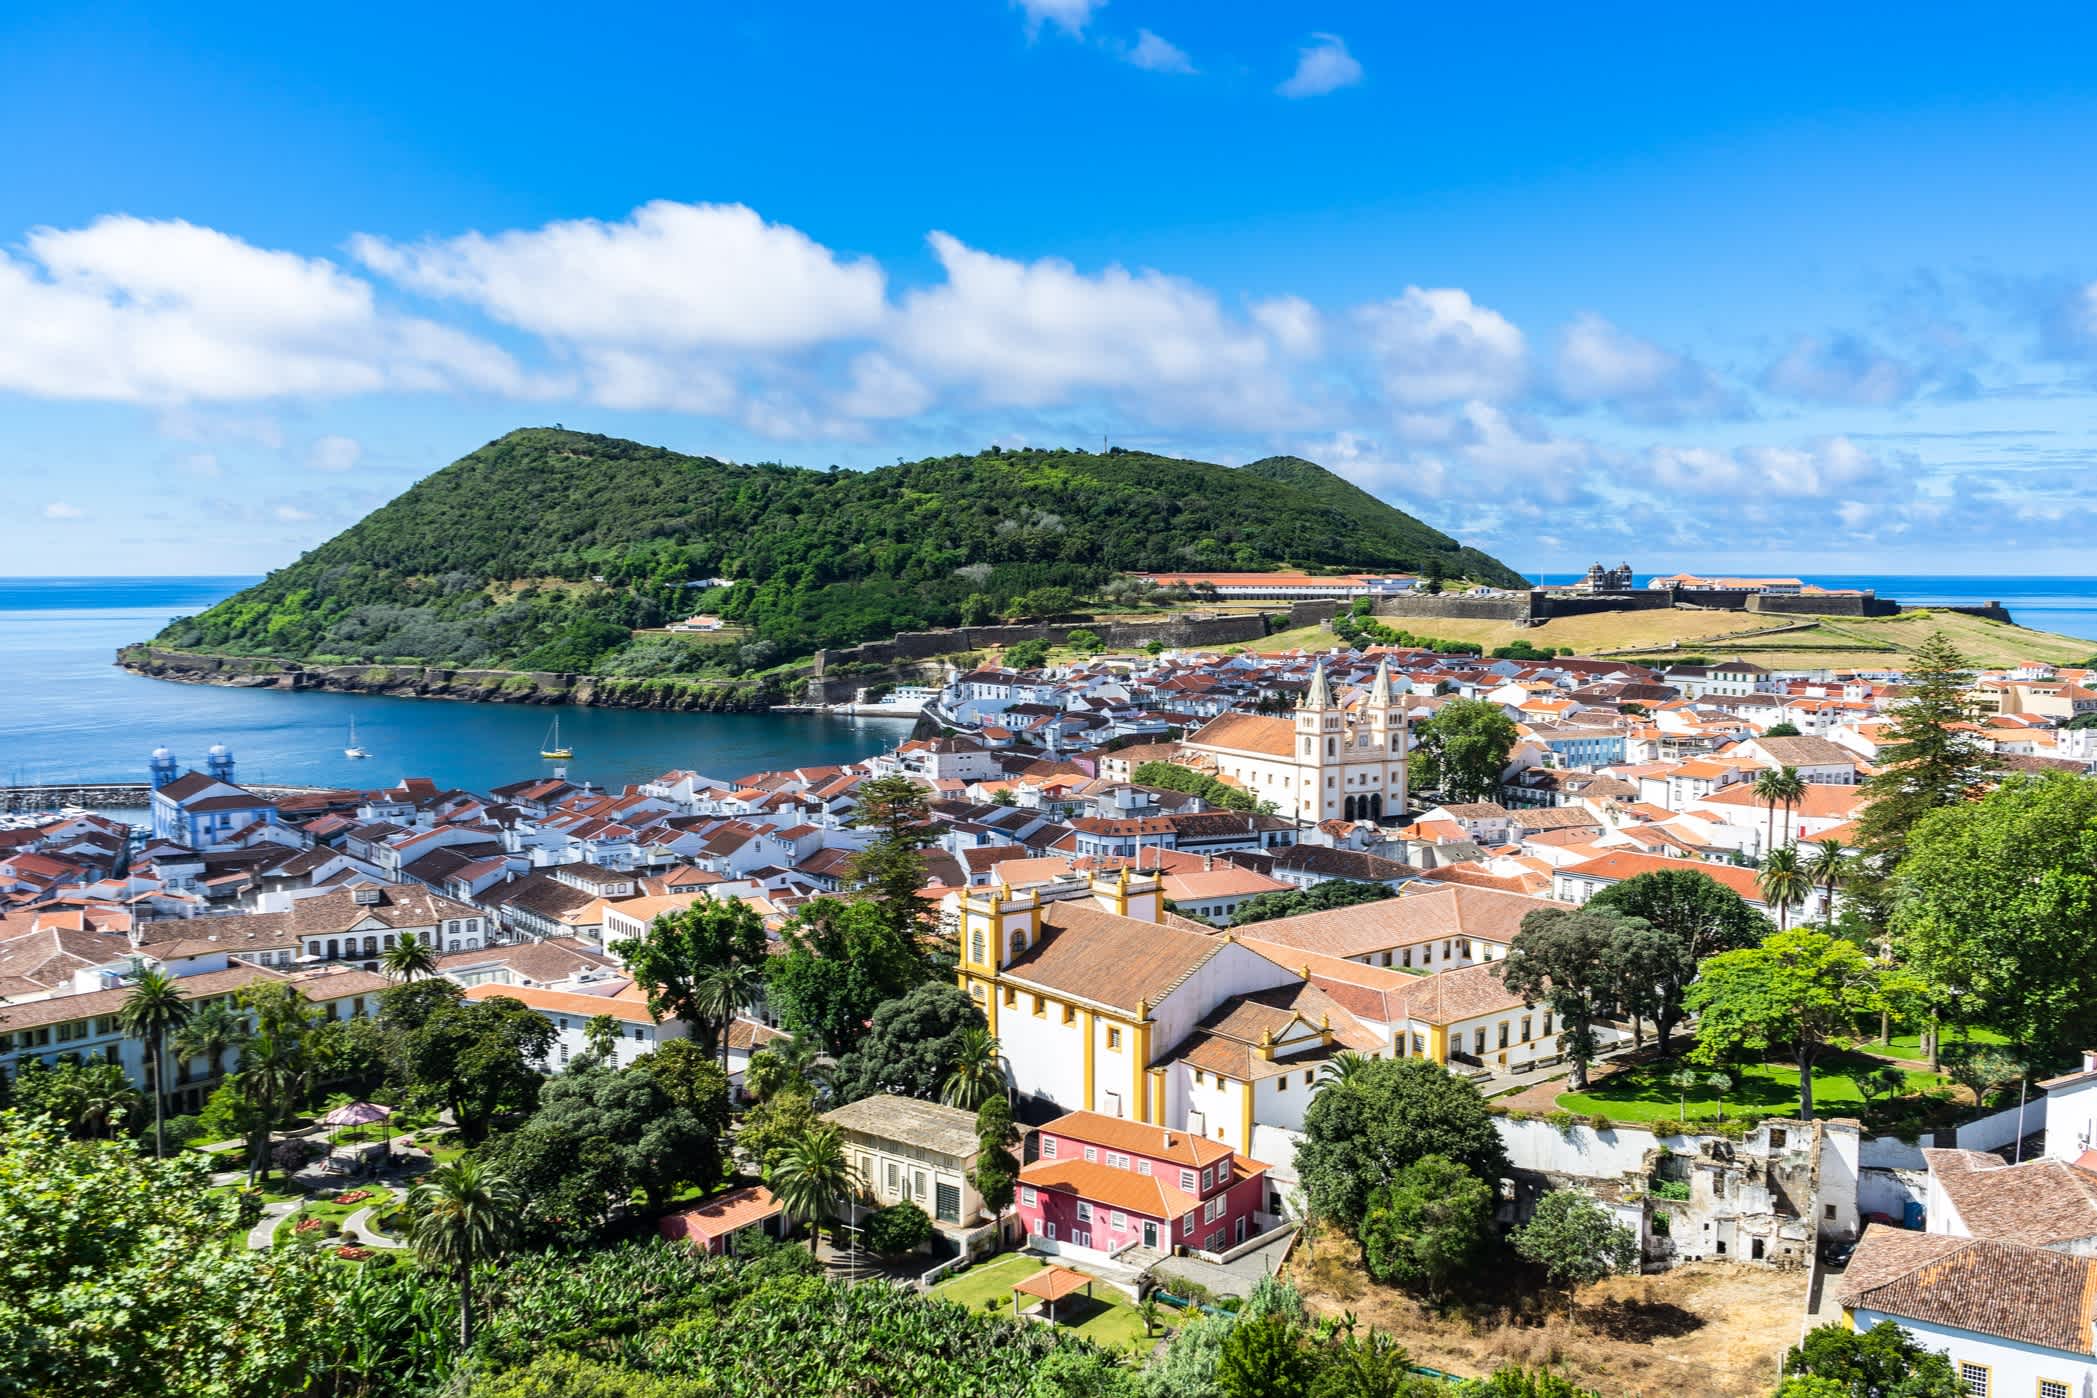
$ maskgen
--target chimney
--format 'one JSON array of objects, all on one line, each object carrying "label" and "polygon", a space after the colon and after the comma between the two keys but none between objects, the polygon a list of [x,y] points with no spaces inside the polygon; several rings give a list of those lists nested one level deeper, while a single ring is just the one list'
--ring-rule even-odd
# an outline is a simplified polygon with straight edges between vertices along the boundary
[{"label": "chimney", "polygon": [[1213,870],[1214,858],[1213,854],[1209,854],[1205,853],[1203,857],[1203,872],[1209,872]]},{"label": "chimney", "polygon": [[1174,1144],[1174,1137],[1171,1130],[1167,1129],[1163,1135],[1163,1144],[1166,1149],[1171,1149]]},{"label": "chimney", "polygon": [[2097,1049],[2085,1049],[2082,1053],[2082,1071],[2088,1073],[2097,1072]]}]

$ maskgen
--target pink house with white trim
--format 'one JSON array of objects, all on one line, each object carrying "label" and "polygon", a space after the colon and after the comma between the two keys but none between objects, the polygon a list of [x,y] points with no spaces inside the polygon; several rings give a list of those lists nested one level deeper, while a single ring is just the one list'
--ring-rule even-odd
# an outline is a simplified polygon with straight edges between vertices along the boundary
[{"label": "pink house with white trim", "polygon": [[1080,1111],[1068,1114],[1038,1129],[1036,1159],[1021,1171],[1017,1210],[1032,1247],[1050,1254],[1105,1257],[1138,1246],[1170,1255],[1176,1250],[1223,1252],[1262,1233],[1267,1166],[1239,1154],[1226,1145],[1182,1130]]}]

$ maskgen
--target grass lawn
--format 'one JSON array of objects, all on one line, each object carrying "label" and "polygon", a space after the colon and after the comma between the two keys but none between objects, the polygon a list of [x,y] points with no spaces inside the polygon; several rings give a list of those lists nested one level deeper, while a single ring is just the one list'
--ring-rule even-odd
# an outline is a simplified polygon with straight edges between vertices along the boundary
[{"label": "grass lawn", "polygon": [[[1068,1297],[1057,1304],[1058,1321],[1080,1336],[1104,1348],[1147,1353],[1156,1337],[1146,1339],[1142,1319],[1125,1295],[1107,1284],[1097,1283],[1089,1300],[1082,1295]],[[996,1298],[1001,1315],[1011,1315],[1012,1286],[1045,1265],[1040,1258],[1012,1252],[936,1284],[930,1294],[955,1302],[974,1312],[983,1312],[985,1299]],[[1021,1297],[1023,1310],[1042,1304],[1033,1297]],[[1173,1313],[1166,1311],[1160,1321],[1168,1321]]]},{"label": "grass lawn", "polygon": [[[1916,1061],[1928,1061],[1922,1044],[1923,1032],[1918,1029],[1911,1032],[1897,1032],[1888,1040],[1873,1040],[1859,1045],[1861,1051]],[[1948,1028],[1944,1033],[1944,1042],[1946,1046],[1963,1041],[1986,1045],[2004,1045],[2009,1042],[2006,1036],[1985,1028],[1973,1028],[1963,1031]]]},{"label": "grass lawn", "polygon": [[[1680,1092],[1667,1078],[1684,1064],[1668,1060],[1626,1068],[1592,1083],[1587,1092],[1565,1092],[1556,1099],[1559,1109],[1587,1115],[1600,1115],[1624,1122],[1669,1123],[1683,1121],[1685,1105]],[[1795,1115],[1798,1101],[1799,1073],[1795,1067],[1770,1062],[1737,1070],[1738,1086],[1721,1100],[1711,1088],[1691,1090],[1686,1099],[1686,1120],[1691,1123],[1716,1121],[1722,1113],[1727,1119],[1748,1120]],[[1815,1113],[1861,1114],[1867,1103],[1853,1076],[1883,1066],[1877,1061],[1857,1055],[1836,1055],[1825,1059],[1814,1074]],[[1908,1093],[1916,1096],[1946,1085],[1946,1079],[1923,1071],[1906,1070]]]}]

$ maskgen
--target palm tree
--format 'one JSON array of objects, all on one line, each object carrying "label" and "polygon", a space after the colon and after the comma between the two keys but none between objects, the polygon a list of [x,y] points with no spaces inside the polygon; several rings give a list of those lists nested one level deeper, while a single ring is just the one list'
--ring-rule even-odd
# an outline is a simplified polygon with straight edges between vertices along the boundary
[{"label": "palm tree", "polygon": [[791,1141],[767,1172],[767,1184],[774,1198],[789,1214],[811,1223],[811,1254],[815,1253],[821,1224],[833,1222],[837,1209],[863,1184],[850,1162],[840,1132],[834,1126],[813,1126]]},{"label": "palm tree", "polygon": [[125,1033],[144,1039],[148,1056],[150,1086],[154,1096],[156,1158],[164,1157],[164,1051],[168,1037],[188,1021],[192,1008],[175,979],[158,970],[142,969],[133,977],[133,988],[118,1013],[118,1023]]},{"label": "palm tree", "polygon": [[1774,819],[1776,808],[1783,800],[1781,775],[1777,769],[1767,769],[1753,781],[1751,790],[1756,799],[1766,807],[1766,829],[1764,851],[1774,848]]},{"label": "palm tree", "polygon": [[430,945],[424,942],[413,933],[408,932],[393,946],[385,950],[380,959],[383,973],[389,978],[404,983],[437,975],[436,961]]},{"label": "palm tree", "polygon": [[757,1101],[764,1101],[783,1091],[805,1087],[814,1100],[826,1100],[836,1088],[835,1065],[824,1058],[812,1035],[777,1038],[752,1054],[744,1074],[743,1090]]},{"label": "palm tree", "polygon": [[124,1072],[116,1064],[102,1065],[106,1071],[88,1070],[81,1074],[78,1104],[80,1125],[86,1134],[106,1136],[113,1139],[118,1122],[136,1106],[137,1096]]},{"label": "palm tree", "polygon": [[1351,1080],[1375,1060],[1368,1055],[1352,1050],[1342,1050],[1326,1062],[1318,1072],[1319,1085],[1343,1084]]},{"label": "palm tree", "polygon": [[1803,902],[1812,885],[1801,867],[1796,847],[1788,845],[1768,852],[1757,875],[1757,882],[1765,903],[1777,911],[1780,931],[1787,926],[1789,909]]},{"label": "palm tree", "polygon": [[730,1025],[762,983],[758,970],[739,961],[730,961],[707,972],[696,988],[695,1008],[715,1033],[724,1073],[728,1067],[728,1038]]},{"label": "palm tree", "polygon": [[1839,838],[1826,838],[1813,843],[1803,871],[1809,880],[1823,892],[1822,921],[1833,922],[1833,899],[1838,888],[1848,878],[1847,849]]},{"label": "palm tree", "polygon": [[250,1169],[250,1186],[267,1171],[269,1144],[274,1127],[286,1105],[298,1095],[305,1078],[304,1048],[294,1036],[278,1028],[266,1028],[243,1042],[239,1070],[231,1080],[247,1111],[256,1142]]},{"label": "palm tree", "polygon": [[224,998],[208,1001],[194,1013],[173,1039],[174,1050],[182,1059],[202,1058],[208,1061],[210,1078],[217,1079],[223,1075],[223,1061],[226,1053],[240,1046],[248,1034],[242,1018]]},{"label": "palm tree", "polygon": [[609,1013],[601,1013],[590,1018],[582,1029],[587,1052],[599,1059],[607,1062],[612,1059],[623,1033],[623,1029],[619,1020]]},{"label": "palm tree", "polygon": [[519,1196],[506,1177],[493,1167],[469,1156],[431,1171],[411,1191],[408,1203],[411,1214],[410,1239],[418,1255],[426,1262],[451,1269],[459,1284],[461,1352],[469,1351],[473,1342],[474,1312],[471,1283],[475,1264],[498,1256],[509,1240],[520,1205]]},{"label": "palm tree", "polygon": [[1154,1295],[1147,1295],[1135,1308],[1144,1326],[1145,1337],[1149,1338],[1156,1333],[1161,1317],[1161,1306]]},{"label": "palm tree", "polygon": [[941,1101],[947,1105],[973,1111],[992,1096],[1004,1092],[1006,1085],[998,1041],[986,1028],[970,1028],[962,1033],[956,1044],[954,1057],[941,1090]]}]

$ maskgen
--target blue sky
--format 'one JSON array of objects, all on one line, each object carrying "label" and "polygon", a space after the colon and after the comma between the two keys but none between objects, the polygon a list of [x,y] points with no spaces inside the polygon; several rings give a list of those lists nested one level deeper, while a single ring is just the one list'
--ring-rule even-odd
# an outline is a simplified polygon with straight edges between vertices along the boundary
[{"label": "blue sky", "polygon": [[1745,6],[1732,15],[1534,6],[1476,16],[1386,5],[950,0],[918,5],[370,6],[347,18],[275,7],[14,3],[0,15],[0,509],[12,523],[0,573],[239,572],[286,562],[429,471],[516,425],[557,422],[737,459],[857,466],[1000,443],[1136,446],[1236,463],[1285,450],[1310,457],[1518,566],[1556,570],[1625,557],[1640,569],[2085,573],[2097,505],[2096,91],[2086,78],[2097,13]]}]

